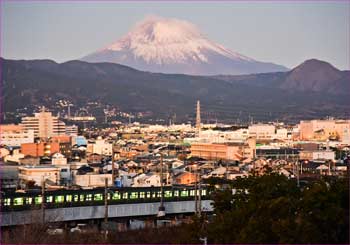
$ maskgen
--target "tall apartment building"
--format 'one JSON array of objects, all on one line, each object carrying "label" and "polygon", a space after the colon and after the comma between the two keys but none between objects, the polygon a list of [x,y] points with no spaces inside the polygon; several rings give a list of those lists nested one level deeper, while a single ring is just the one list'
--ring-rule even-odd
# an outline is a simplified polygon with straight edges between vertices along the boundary
[{"label": "tall apartment building", "polygon": [[46,138],[54,136],[63,135],[67,134],[66,133],[66,127],[65,123],[59,120],[58,117],[52,116],[52,112],[46,112],[44,108],[43,108],[41,112],[37,113],[35,113],[34,117],[26,117],[22,118],[22,122],[21,124],[24,129],[29,130],[34,130],[34,137]]}]

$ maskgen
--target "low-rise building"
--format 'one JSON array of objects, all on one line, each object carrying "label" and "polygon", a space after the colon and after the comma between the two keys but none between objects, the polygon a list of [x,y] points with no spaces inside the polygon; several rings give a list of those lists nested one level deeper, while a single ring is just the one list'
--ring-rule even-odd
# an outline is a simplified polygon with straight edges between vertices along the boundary
[{"label": "low-rise building", "polygon": [[0,125],[0,145],[3,145],[11,147],[17,147],[24,143],[33,143],[34,141],[34,130],[28,129],[28,130],[19,125],[10,124],[8,125]]}]

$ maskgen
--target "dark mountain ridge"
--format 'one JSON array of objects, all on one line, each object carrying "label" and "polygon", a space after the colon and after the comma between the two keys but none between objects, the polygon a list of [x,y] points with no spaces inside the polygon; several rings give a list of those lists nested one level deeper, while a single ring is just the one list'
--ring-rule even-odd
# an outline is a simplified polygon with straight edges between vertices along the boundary
[{"label": "dark mountain ridge", "polygon": [[[300,69],[284,72],[234,76],[219,76],[213,77],[184,75],[180,74],[164,74],[139,71],[126,66],[109,63],[89,63],[81,61],[70,61],[60,64],[50,60],[11,60],[1,59],[4,107],[4,112],[12,112],[19,108],[40,104],[49,105],[60,99],[67,99],[78,105],[83,105],[90,101],[97,101],[118,106],[121,110],[134,112],[141,111],[151,111],[154,117],[160,117],[164,118],[171,113],[176,113],[179,120],[187,120],[194,117],[194,106],[197,99],[201,100],[203,113],[214,114],[219,119],[230,121],[251,116],[259,120],[277,119],[288,120],[294,118],[309,118],[329,115],[338,116],[346,116],[350,108],[348,92],[344,89],[338,89],[329,90],[327,86],[318,86],[316,91],[306,85],[305,90],[299,90],[295,87],[286,87],[290,82],[299,79],[302,75],[294,76],[295,71],[300,73]],[[347,79],[348,72],[339,71],[338,86],[349,86],[349,79],[342,81],[343,75]]]}]

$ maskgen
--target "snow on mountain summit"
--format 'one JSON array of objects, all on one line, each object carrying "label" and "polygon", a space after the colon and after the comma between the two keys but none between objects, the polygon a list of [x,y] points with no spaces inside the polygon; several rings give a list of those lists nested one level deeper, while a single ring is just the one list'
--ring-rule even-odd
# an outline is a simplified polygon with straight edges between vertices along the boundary
[{"label": "snow on mountain summit", "polygon": [[138,24],[128,33],[116,42],[110,45],[105,48],[83,58],[83,60],[90,62],[107,62],[118,63],[130,66],[139,69],[153,72],[178,73],[202,75],[227,74],[234,74],[255,73],[260,72],[256,65],[260,63],[265,64],[272,68],[263,70],[262,72],[282,70],[286,69],[280,66],[273,68],[274,64],[259,62],[228,49],[207,39],[199,30],[196,26],[189,22],[171,18],[166,18],[155,16],[150,16]]}]

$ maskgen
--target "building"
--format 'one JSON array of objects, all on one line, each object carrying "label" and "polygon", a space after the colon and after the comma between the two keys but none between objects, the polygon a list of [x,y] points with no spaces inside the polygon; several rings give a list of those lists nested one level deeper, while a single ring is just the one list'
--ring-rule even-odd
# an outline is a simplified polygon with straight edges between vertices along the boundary
[{"label": "building", "polygon": [[70,125],[72,126],[66,126],[65,129],[65,134],[71,136],[77,136],[78,134],[78,126],[74,125]]},{"label": "building", "polygon": [[300,140],[321,140],[325,141],[329,139],[333,140],[337,140],[341,141],[349,139],[350,125],[350,120],[337,120],[331,119],[329,120],[319,120],[301,121],[299,125],[300,135]]},{"label": "building", "polygon": [[87,148],[87,152],[92,153],[94,153],[102,155],[108,155],[108,156],[112,155],[112,143],[110,143],[102,139],[102,137],[98,137],[95,142],[89,143],[88,142]]},{"label": "building", "polygon": [[197,174],[189,172],[185,171],[186,172],[181,172],[173,176],[173,184],[188,185],[194,184],[197,180],[196,175]]},{"label": "building", "polygon": [[256,142],[254,138],[248,138],[245,142],[239,143],[224,143],[220,144],[216,143],[193,143],[191,146],[191,155],[197,157],[203,158],[209,160],[240,160],[244,158],[253,159],[255,156],[256,146]]},{"label": "building", "polygon": [[33,184],[38,186],[42,186],[42,182],[45,181],[45,183],[50,184],[58,185],[60,182],[60,170],[58,167],[50,166],[27,166],[23,167],[18,167],[18,172],[19,170],[18,176],[20,183],[25,184],[29,184],[30,182],[34,182]]},{"label": "building", "polygon": [[56,153],[52,155],[52,165],[66,165],[67,163],[67,158],[63,155],[60,153]]},{"label": "building", "polygon": [[87,173],[89,174],[80,175],[76,174],[73,178],[73,184],[76,185],[84,187],[104,187],[105,185],[105,179],[109,180],[108,181],[108,186],[112,185],[112,174],[103,174]]},{"label": "building", "polygon": [[51,112],[46,112],[44,107],[41,112],[37,113],[34,114],[34,117],[24,117],[23,116],[21,126],[26,130],[33,130],[34,132],[34,137],[44,138],[53,137],[51,136],[65,135],[66,133],[66,128],[65,123],[59,120],[58,117],[54,117]]},{"label": "building", "polygon": [[274,125],[264,124],[252,124],[254,125],[250,125],[248,129],[249,131],[249,136],[252,137],[256,138],[258,140],[271,140],[275,138],[276,130],[275,126]]},{"label": "building", "polygon": [[0,145],[6,145],[4,146],[14,147],[19,146],[24,143],[33,143],[34,141],[34,130],[28,129],[26,129],[19,125],[10,124],[8,125],[0,125]]},{"label": "building", "polygon": [[315,160],[328,160],[335,161],[335,152],[330,150],[317,150],[313,151],[300,151],[299,155],[300,159],[312,161]]},{"label": "building", "polygon": [[41,156],[49,156],[55,153],[60,152],[60,144],[56,142],[38,142],[36,143],[26,143],[21,145],[21,153],[25,155],[26,156],[40,157]]}]

